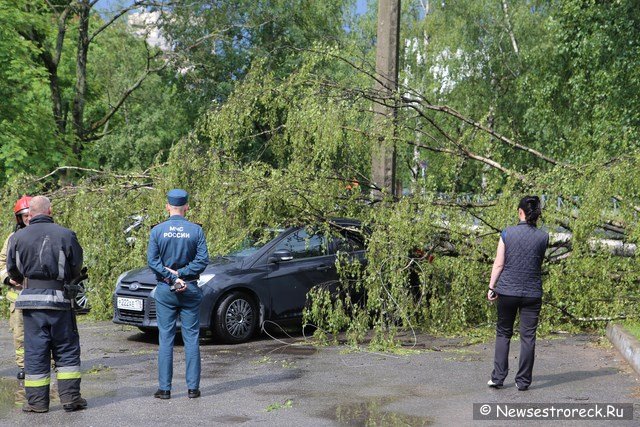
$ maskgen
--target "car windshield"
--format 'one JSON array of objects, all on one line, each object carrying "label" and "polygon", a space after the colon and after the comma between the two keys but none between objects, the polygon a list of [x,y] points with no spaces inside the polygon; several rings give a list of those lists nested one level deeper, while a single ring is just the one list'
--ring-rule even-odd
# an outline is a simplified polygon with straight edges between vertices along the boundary
[{"label": "car windshield", "polygon": [[238,249],[228,254],[229,257],[247,257],[255,253],[284,230],[280,228],[267,228],[269,229],[264,229],[246,237],[241,243]]}]

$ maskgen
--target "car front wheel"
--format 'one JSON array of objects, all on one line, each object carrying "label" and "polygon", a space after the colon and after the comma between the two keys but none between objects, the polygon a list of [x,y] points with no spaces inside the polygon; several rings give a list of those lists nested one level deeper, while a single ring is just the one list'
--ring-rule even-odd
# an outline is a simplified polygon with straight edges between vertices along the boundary
[{"label": "car front wheel", "polygon": [[88,299],[86,293],[86,281],[81,281],[83,282],[78,283],[80,289],[75,298],[75,304],[76,310],[78,314],[86,314],[90,311],[90,307]]},{"label": "car front wheel", "polygon": [[245,342],[253,336],[257,328],[258,322],[258,314],[257,305],[251,297],[244,293],[235,291],[225,296],[218,305],[215,311],[213,321],[214,323],[212,329],[215,336],[223,342],[233,344]]}]

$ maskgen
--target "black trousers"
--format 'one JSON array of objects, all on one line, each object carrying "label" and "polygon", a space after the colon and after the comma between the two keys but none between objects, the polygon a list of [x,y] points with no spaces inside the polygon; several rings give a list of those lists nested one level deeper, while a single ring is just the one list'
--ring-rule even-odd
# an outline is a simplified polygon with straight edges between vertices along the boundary
[{"label": "black trousers", "polygon": [[25,353],[25,390],[27,399],[30,406],[40,409],[49,409],[49,394],[51,361],[52,355],[55,362],[57,373],[59,398],[62,404],[72,403],[81,398],[80,391],[81,374],[80,369],[80,345],[76,322],[73,311],[24,309]]},{"label": "black trousers", "polygon": [[496,339],[494,363],[494,369],[492,373],[492,381],[497,384],[502,385],[508,373],[508,365],[510,342],[513,332],[513,328],[517,313],[520,312],[520,338],[521,344],[519,366],[515,381],[519,388],[528,387],[532,381],[532,373],[534,364],[536,333],[542,302],[541,298],[519,297],[500,295],[497,301],[497,307],[498,317],[496,329]]}]

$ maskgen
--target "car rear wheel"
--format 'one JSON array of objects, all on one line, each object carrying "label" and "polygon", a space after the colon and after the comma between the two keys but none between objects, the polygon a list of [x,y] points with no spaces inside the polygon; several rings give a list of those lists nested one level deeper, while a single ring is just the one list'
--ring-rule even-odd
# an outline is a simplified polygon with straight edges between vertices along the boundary
[{"label": "car rear wheel", "polygon": [[257,305],[253,298],[244,293],[236,291],[224,296],[214,312],[213,322],[214,322],[212,329],[215,336],[223,342],[232,344],[245,342],[253,336],[257,329],[259,312],[258,314]]}]

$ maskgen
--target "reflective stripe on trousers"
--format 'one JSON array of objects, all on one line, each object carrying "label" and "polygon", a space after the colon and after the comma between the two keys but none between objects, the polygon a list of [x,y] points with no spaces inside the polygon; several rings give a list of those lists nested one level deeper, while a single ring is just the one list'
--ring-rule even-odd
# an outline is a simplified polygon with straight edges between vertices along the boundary
[{"label": "reflective stripe on trousers", "polygon": [[79,396],[81,377],[80,365],[73,366],[59,367],[57,369],[57,376],[58,390],[62,404],[74,401],[74,398],[67,398],[70,396],[75,396],[77,390],[77,395]]},{"label": "reflective stripe on trousers", "polygon": [[35,387],[50,386],[50,374],[38,374],[36,375],[25,375],[25,379],[24,383],[25,387]]},{"label": "reflective stripe on trousers", "polygon": [[81,377],[80,364],[75,366],[71,366],[59,367],[57,369],[57,376],[58,380],[67,380],[80,379]]},{"label": "reflective stripe on trousers", "polygon": [[25,388],[25,392],[29,405],[35,408],[44,409],[49,408],[50,384],[50,374],[26,374],[24,384]]}]

